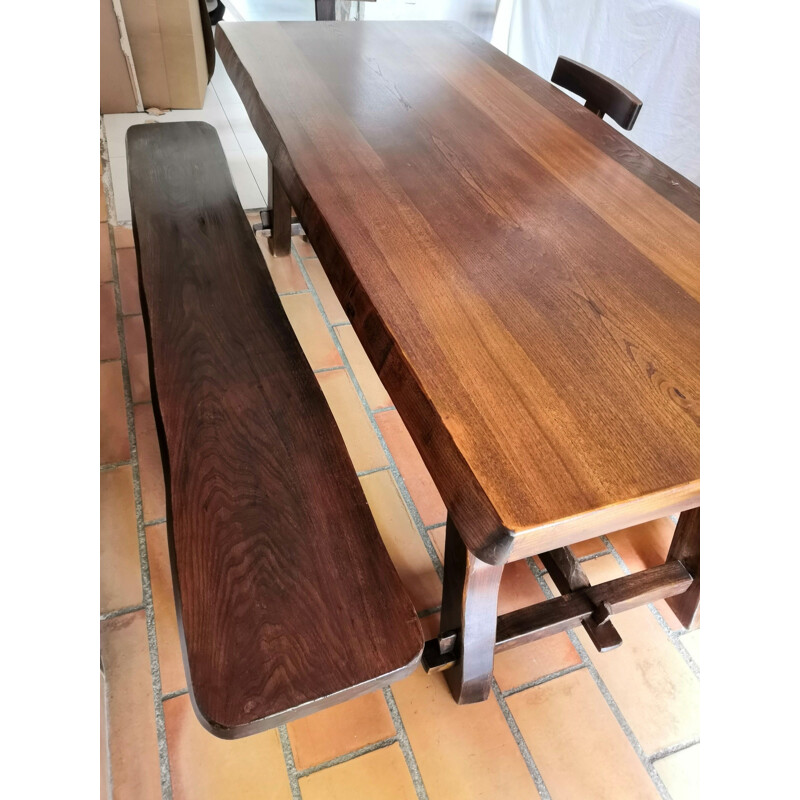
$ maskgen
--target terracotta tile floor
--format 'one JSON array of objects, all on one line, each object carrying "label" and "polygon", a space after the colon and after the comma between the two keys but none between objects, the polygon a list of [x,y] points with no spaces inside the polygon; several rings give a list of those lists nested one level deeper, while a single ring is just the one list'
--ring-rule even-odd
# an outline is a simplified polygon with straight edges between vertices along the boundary
[{"label": "terracotta tile floor", "polygon": [[[386,690],[358,698],[273,731],[233,742],[214,739],[196,721],[186,690],[173,599],[166,538],[164,488],[152,410],[131,230],[108,225],[101,187],[101,625],[104,797],[140,799],[167,798],[351,800],[552,798],[558,800],[657,798],[688,800],[699,797],[699,631],[678,631],[664,604],[634,610],[615,618],[625,644],[611,653],[597,655],[580,628],[502,654],[496,659],[494,692],[486,703],[464,707],[454,705],[442,675],[427,675],[421,670]],[[400,418],[351,329],[310,246],[297,239],[289,259],[265,258],[291,321],[340,426],[380,532],[430,637],[437,628],[445,508]],[[667,519],[583,543],[574,549],[596,582],[663,561],[674,523]],[[504,575],[499,605],[502,613],[548,597],[555,592],[540,564],[533,560],[509,565]]]}]

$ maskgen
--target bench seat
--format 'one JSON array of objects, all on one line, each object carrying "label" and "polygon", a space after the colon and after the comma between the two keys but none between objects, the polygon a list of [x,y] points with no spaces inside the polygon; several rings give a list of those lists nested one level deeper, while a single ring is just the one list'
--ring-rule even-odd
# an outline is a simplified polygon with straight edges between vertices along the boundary
[{"label": "bench seat", "polygon": [[129,184],[156,421],[165,473],[170,554],[188,686],[197,715],[209,731],[223,738],[235,738],[267,729],[385,685],[410,673],[419,660],[424,642],[418,618],[385,549],[331,411],[287,319],[233,185],[216,130],[204,122],[179,122],[136,125],[127,132]]}]

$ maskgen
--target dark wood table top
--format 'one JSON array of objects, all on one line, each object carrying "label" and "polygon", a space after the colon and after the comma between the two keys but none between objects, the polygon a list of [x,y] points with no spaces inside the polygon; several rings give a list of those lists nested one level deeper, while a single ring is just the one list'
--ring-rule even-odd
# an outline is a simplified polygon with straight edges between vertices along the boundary
[{"label": "dark wood table top", "polygon": [[699,190],[557,89],[454,22],[373,22],[369,23],[224,23],[217,27],[217,48],[253,123],[357,333],[419,449],[467,546],[483,560],[501,563],[699,505]]}]

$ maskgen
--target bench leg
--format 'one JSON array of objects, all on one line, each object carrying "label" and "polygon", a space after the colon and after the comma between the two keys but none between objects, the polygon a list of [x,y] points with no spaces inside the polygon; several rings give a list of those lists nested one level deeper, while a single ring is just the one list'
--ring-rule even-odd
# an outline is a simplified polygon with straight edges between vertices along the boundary
[{"label": "bench leg", "polygon": [[270,161],[270,191],[272,203],[272,225],[271,236],[269,240],[270,252],[275,256],[284,256],[289,255],[291,244],[291,205],[288,195],[278,179],[276,170]]},{"label": "bench leg", "polygon": [[681,561],[686,569],[693,576],[693,583],[686,592],[666,599],[666,601],[685,628],[690,628],[696,621],[700,603],[700,508],[696,508],[681,513],[673,538],[667,560],[675,559]]},{"label": "bench leg", "polygon": [[497,599],[503,568],[482,562],[466,549],[454,524],[448,516],[446,531],[443,596],[441,617],[440,636],[456,632],[457,661],[445,674],[455,700],[460,704],[479,702],[487,698],[491,687],[497,620]]}]

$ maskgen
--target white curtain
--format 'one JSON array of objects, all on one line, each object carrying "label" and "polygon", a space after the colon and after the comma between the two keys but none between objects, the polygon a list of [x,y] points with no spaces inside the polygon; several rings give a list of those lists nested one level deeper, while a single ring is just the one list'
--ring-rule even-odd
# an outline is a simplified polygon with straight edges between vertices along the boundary
[{"label": "white curtain", "polygon": [[616,80],[642,99],[643,107],[632,131],[624,133],[644,149],[698,185],[700,176],[699,80],[699,0],[500,0],[491,43],[549,81],[558,54],[568,56]]}]

